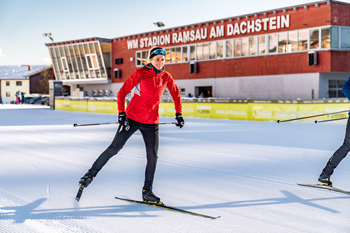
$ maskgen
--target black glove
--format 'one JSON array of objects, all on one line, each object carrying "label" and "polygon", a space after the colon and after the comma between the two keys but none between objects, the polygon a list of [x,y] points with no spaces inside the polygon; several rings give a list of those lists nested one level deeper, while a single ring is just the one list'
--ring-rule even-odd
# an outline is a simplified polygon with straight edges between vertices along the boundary
[{"label": "black glove", "polygon": [[130,128],[129,123],[125,112],[121,112],[123,113],[119,113],[118,120],[119,123],[121,128],[120,129],[121,132],[123,129],[124,128],[127,132]]},{"label": "black glove", "polygon": [[175,125],[178,126],[181,128],[183,127],[185,123],[181,113],[176,113],[176,118],[175,119],[179,122]]}]

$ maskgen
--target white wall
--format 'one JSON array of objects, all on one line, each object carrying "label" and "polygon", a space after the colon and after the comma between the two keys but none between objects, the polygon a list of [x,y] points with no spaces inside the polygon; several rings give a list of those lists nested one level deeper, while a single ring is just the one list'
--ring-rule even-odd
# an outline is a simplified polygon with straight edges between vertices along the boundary
[{"label": "white wall", "polygon": [[[6,80],[2,79],[1,82],[1,94],[3,102],[4,103],[6,104],[7,103],[9,104],[12,100],[16,100],[16,96],[15,95],[18,90],[26,93],[25,96],[30,96],[29,91],[29,80],[27,79],[17,79],[19,80],[14,79]],[[16,86],[16,81],[22,81],[22,86]],[[6,86],[6,81],[8,81],[10,82],[10,86]],[[8,97],[6,96],[6,92],[10,92],[10,97]]]}]

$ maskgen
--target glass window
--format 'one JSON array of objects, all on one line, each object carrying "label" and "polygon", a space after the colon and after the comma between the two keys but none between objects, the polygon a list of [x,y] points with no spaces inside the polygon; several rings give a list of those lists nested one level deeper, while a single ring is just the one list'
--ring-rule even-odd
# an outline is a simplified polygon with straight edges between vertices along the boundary
[{"label": "glass window", "polygon": [[16,81],[16,86],[22,86],[22,81]]},{"label": "glass window", "polygon": [[10,86],[10,82],[8,81],[6,81],[6,86]]},{"label": "glass window", "polygon": [[233,55],[233,40],[227,40],[226,43],[226,57],[232,57]]},{"label": "glass window", "polygon": [[204,43],[203,46],[203,58],[204,60],[208,60],[209,58],[209,44],[208,43]]},{"label": "glass window", "polygon": [[183,46],[182,49],[182,60],[184,61],[188,61],[188,47],[187,46]]},{"label": "glass window", "polygon": [[147,54],[149,52],[145,51],[142,51],[142,65],[146,65],[148,59]]},{"label": "glass window", "polygon": [[288,39],[287,52],[292,52],[297,51],[297,31],[291,31],[293,32],[288,32]]},{"label": "glass window", "polygon": [[265,36],[259,36],[258,39],[258,53],[261,54],[265,54]]},{"label": "glass window", "polygon": [[195,45],[191,45],[190,48],[190,60],[195,60],[195,52],[196,48],[195,50]]},{"label": "glass window", "polygon": [[219,41],[218,43],[217,41],[217,58],[223,58],[223,41]]},{"label": "glass window", "polygon": [[142,53],[138,52],[136,54],[136,64],[137,66],[141,66],[141,54]]},{"label": "glass window", "polygon": [[175,58],[176,52],[175,48],[170,48],[170,56],[171,60],[170,61],[171,63],[175,63],[176,61],[176,56]]},{"label": "glass window", "polygon": [[272,34],[270,35],[269,36],[269,53],[276,53],[277,49],[276,50],[277,44],[277,36],[276,34]]},{"label": "glass window", "polygon": [[321,31],[321,48],[330,48],[331,37],[330,34],[330,29],[329,27],[327,28],[322,28]]},{"label": "glass window", "polygon": [[203,45],[201,44],[197,44],[197,60],[202,60],[203,58]]},{"label": "glass window", "polygon": [[341,28],[341,48],[350,48],[350,28]]},{"label": "glass window", "polygon": [[68,71],[68,66],[67,62],[66,57],[61,57],[61,61],[63,69],[64,72],[68,72],[69,70]]},{"label": "glass window", "polygon": [[308,30],[301,30],[297,33],[299,33],[298,38],[298,50],[300,51],[307,50],[308,48],[307,43],[308,45]]},{"label": "glass window", "polygon": [[165,63],[170,63],[171,61],[170,53],[170,49],[165,49],[166,53],[165,59]]},{"label": "glass window", "polygon": [[96,69],[100,68],[99,67],[99,66],[96,55],[94,54],[87,54],[86,56],[88,67],[89,70]]},{"label": "glass window", "polygon": [[241,52],[241,56],[248,56],[248,47],[249,39],[248,37],[244,37],[243,39],[242,37]]},{"label": "glass window", "polygon": [[256,37],[249,37],[249,55],[256,55],[257,47],[257,43],[256,39],[257,41]]},{"label": "glass window", "polygon": [[312,29],[314,30],[310,30],[310,49],[318,49],[319,47],[319,29]]},{"label": "glass window", "polygon": [[345,97],[344,93],[342,92],[342,88],[346,81],[347,80],[329,80],[329,88],[328,95],[329,93],[329,98],[341,98]]},{"label": "glass window", "polygon": [[234,56],[236,57],[240,57],[241,55],[241,39],[234,39]]},{"label": "glass window", "polygon": [[279,53],[283,53],[287,52],[287,32],[282,32],[284,33],[279,33],[278,42],[278,51]]},{"label": "glass window", "polygon": [[215,59],[216,57],[216,42],[210,42],[209,45],[209,50],[210,54],[209,55],[209,59]]},{"label": "glass window", "polygon": [[181,47],[176,47],[176,62],[181,62],[182,61],[181,54]]},{"label": "glass window", "polygon": [[339,28],[337,27],[331,27],[331,47],[334,48],[339,48]]}]

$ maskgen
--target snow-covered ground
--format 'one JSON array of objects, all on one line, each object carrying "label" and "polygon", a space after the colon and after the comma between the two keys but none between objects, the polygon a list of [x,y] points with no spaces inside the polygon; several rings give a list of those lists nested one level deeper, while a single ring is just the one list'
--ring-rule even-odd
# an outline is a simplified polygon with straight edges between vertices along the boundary
[{"label": "snow-covered ground", "polygon": [[[73,127],[73,123],[117,122],[116,115],[55,111],[45,108],[31,108],[23,106],[19,109],[10,109],[0,104],[0,232],[319,232],[350,232],[350,195],[298,186],[295,183],[317,183],[317,177],[331,155],[342,143],[345,130],[345,121],[319,124],[315,124],[310,121],[279,124],[275,122],[262,122],[185,118],[186,124],[182,130],[170,124],[160,126],[160,151],[153,191],[168,205],[222,218],[213,220],[152,207],[129,203],[114,199],[115,196],[140,200],[146,162],[144,144],[140,132],[133,135],[119,154],[112,158],[85,191],[79,203],[75,201],[79,178],[87,171],[98,156],[111,142],[115,134],[117,125]],[[334,186],[350,191],[350,158],[345,158],[332,176]],[[162,117],[161,122],[172,122],[174,118]]]}]

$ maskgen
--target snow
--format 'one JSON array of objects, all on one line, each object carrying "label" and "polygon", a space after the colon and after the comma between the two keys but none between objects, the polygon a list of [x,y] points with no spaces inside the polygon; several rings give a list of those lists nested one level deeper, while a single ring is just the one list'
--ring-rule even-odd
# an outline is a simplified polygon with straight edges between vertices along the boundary
[{"label": "snow", "polygon": [[[154,191],[165,204],[187,210],[221,218],[214,220],[132,203],[116,200],[115,196],[140,200],[146,162],[144,144],[140,133],[134,134],[120,152],[107,163],[83,194],[79,203],[75,201],[79,178],[87,171],[98,156],[111,142],[115,134],[117,125],[73,127],[73,123],[117,122],[116,115],[60,111],[28,105],[0,105],[0,232],[319,232],[350,232],[350,195],[299,186],[295,183],[317,183],[317,178],[330,156],[342,143],[346,125],[345,121],[316,124],[312,121],[287,123],[222,120],[215,119],[185,118],[186,125],[182,129],[169,125],[160,125],[160,141],[159,156],[154,186]],[[334,172],[332,180],[335,187],[349,190],[350,158],[345,158]],[[174,121],[173,117],[161,117],[162,122]]]}]

